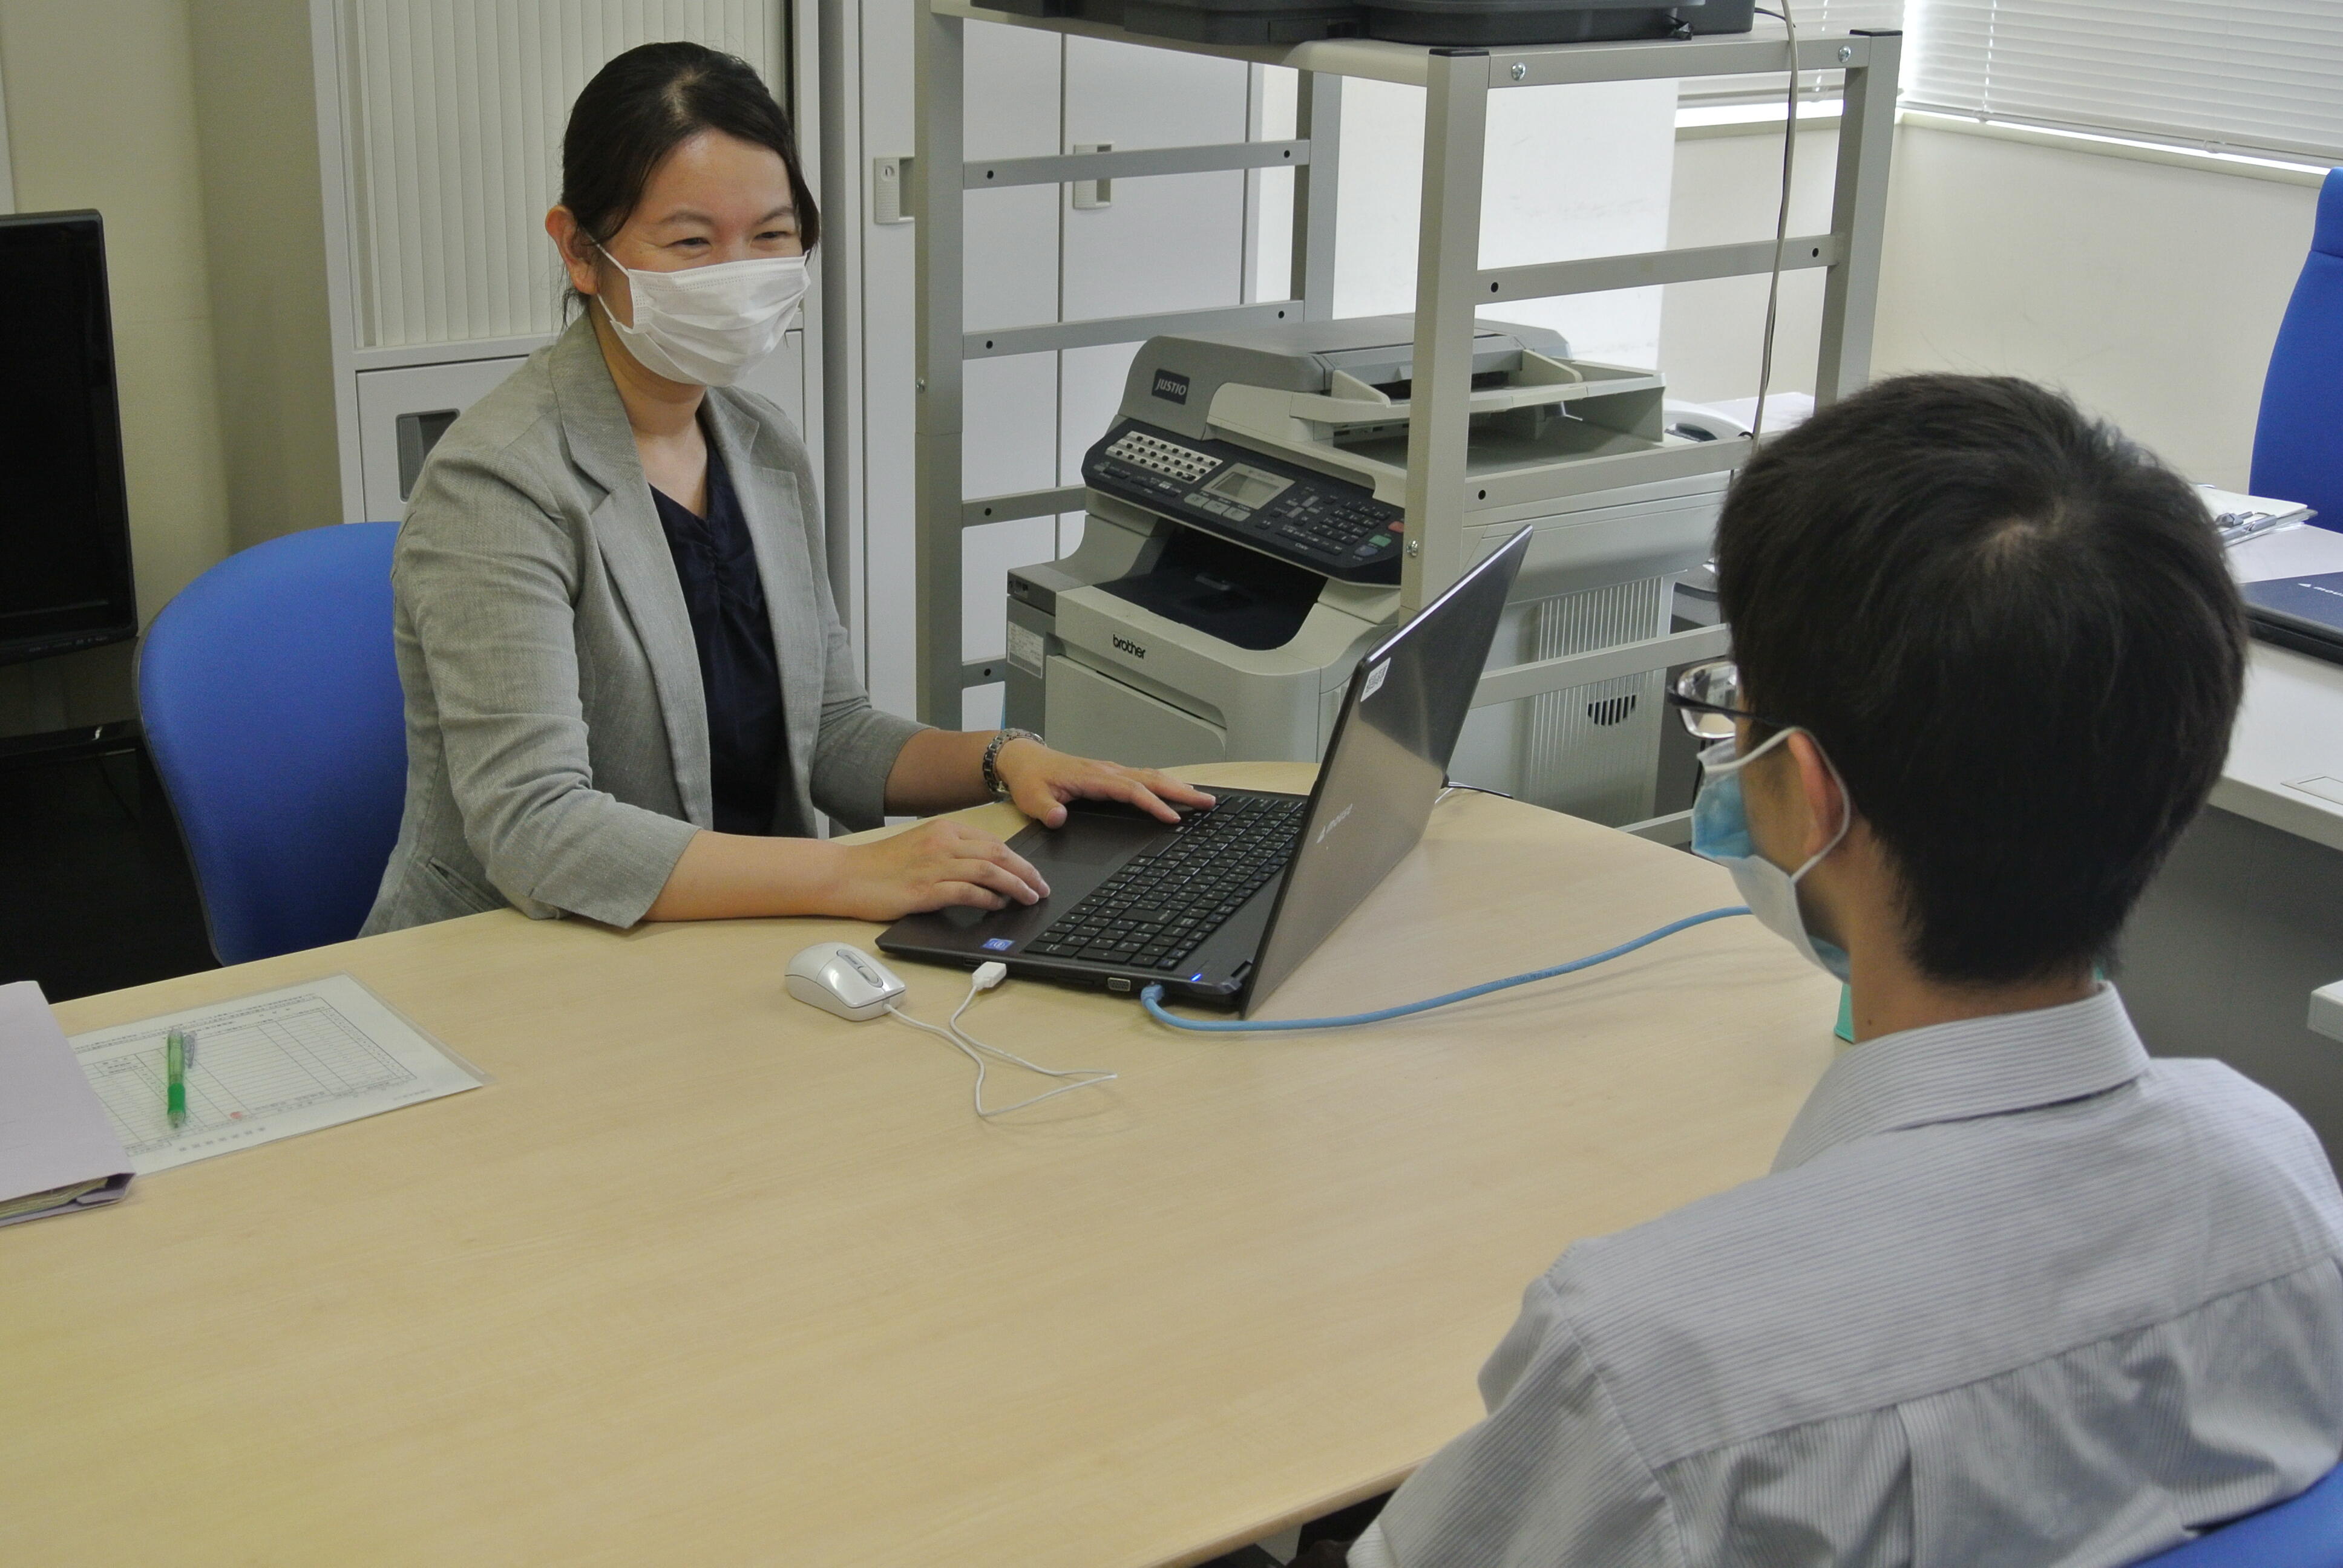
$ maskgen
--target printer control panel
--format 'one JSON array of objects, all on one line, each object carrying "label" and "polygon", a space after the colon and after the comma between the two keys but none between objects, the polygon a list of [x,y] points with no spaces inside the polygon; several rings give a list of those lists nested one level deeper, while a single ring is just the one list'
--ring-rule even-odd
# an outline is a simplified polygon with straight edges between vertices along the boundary
[{"label": "printer control panel", "polygon": [[1082,474],[1089,486],[1167,517],[1236,539],[1266,553],[1343,580],[1381,583],[1398,581],[1403,509],[1374,498],[1368,488],[1222,442],[1176,436],[1137,421],[1124,419],[1086,455]]}]

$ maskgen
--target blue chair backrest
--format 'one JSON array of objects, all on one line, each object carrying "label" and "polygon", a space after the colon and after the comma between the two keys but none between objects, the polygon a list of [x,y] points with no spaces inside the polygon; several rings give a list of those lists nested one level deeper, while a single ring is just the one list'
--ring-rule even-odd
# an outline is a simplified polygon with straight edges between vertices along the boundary
[{"label": "blue chair backrest", "polygon": [[406,766],[402,700],[394,655],[390,564],[396,523],[327,526],[283,537],[229,557],[193,582],[157,615],[142,644],[137,678],[145,733],[193,861],[215,953],[230,964],[355,937],[369,909],[395,839],[401,813]]},{"label": "blue chair backrest", "polygon": [[2150,1559],[2135,1568],[2343,1568],[2343,1466],[2339,1466],[2304,1493]]},{"label": "blue chair backrest", "polygon": [[2317,509],[2320,526],[2343,531],[2343,168],[2327,176],[2319,195],[2312,247],[2284,316],[2267,375],[2254,449],[2250,487],[2255,495],[2306,503]]}]

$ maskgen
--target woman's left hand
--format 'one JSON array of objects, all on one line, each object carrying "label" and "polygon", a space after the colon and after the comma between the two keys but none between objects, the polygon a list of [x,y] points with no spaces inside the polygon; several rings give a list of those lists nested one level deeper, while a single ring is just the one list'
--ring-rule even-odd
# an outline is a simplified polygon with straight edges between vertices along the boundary
[{"label": "woman's left hand", "polygon": [[1213,806],[1214,798],[1160,770],[1131,768],[1059,752],[1035,740],[1019,738],[1003,746],[994,760],[995,771],[1009,789],[1011,800],[1026,815],[1053,829],[1066,820],[1066,802],[1079,799],[1110,799],[1128,802],[1165,821],[1177,822],[1180,808],[1197,809]]}]

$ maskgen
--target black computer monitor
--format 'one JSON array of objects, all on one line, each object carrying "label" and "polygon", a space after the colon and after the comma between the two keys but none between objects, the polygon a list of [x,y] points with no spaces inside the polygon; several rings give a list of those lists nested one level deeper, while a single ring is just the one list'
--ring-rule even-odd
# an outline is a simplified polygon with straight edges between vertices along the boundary
[{"label": "black computer monitor", "polygon": [[102,226],[97,212],[0,215],[0,665],[131,638],[137,628]]}]

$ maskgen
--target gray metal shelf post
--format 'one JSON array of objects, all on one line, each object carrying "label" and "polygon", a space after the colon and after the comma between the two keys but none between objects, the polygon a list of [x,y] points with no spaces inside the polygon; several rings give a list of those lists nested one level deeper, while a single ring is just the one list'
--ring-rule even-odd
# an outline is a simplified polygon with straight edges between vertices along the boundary
[{"label": "gray metal shelf post", "polygon": [[1302,302],[1307,321],[1332,319],[1335,254],[1336,191],[1342,106],[1341,78],[1304,70],[1298,76],[1296,136],[1313,149],[1308,163],[1294,176],[1291,296]]},{"label": "gray metal shelf post", "polygon": [[963,480],[963,214],[961,170],[964,127],[963,21],[958,16],[922,7],[915,37],[916,109],[913,171],[917,296],[915,429],[915,488],[920,514],[916,526],[915,612],[918,633],[915,699],[919,718],[958,729],[962,682],[962,528],[959,517]]},{"label": "gray metal shelf post", "polygon": [[[1833,236],[1842,240],[1842,262],[1826,272],[1816,388],[1817,403],[1827,403],[1859,388],[1868,380],[1881,266],[1901,43],[1900,35],[1868,35],[1869,65],[1846,72],[1832,219]],[[1853,45],[1840,45],[1852,57]]]},{"label": "gray metal shelf post", "polygon": [[1491,57],[1483,50],[1434,49],[1426,57],[1426,106],[1415,307],[1416,340],[1407,451],[1406,532],[1403,562],[1403,613],[1414,611],[1464,571],[1463,522],[1475,297],[1454,274],[1454,257],[1470,256],[1477,271]]}]

